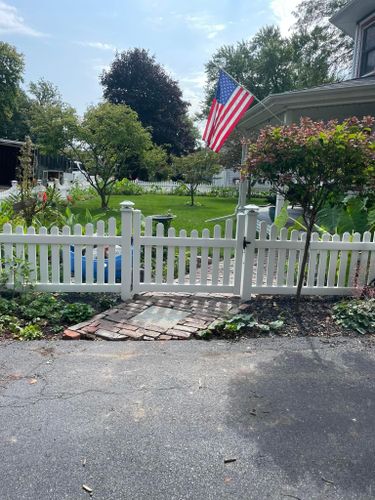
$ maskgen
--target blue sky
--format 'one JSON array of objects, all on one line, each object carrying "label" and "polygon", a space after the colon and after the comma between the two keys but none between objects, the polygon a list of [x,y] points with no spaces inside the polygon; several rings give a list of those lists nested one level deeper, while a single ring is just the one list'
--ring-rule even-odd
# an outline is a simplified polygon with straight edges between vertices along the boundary
[{"label": "blue sky", "polygon": [[115,51],[135,47],[147,48],[180,84],[186,100],[190,101],[192,113],[198,110],[204,84],[204,65],[219,46],[251,37],[264,24],[278,23],[286,34],[292,21],[291,12],[299,0],[132,0],[0,0],[0,39],[12,44],[26,56],[25,83],[43,77],[53,82],[59,87],[64,99],[82,113],[87,106],[101,99],[102,91],[98,78],[101,71],[109,66]]}]

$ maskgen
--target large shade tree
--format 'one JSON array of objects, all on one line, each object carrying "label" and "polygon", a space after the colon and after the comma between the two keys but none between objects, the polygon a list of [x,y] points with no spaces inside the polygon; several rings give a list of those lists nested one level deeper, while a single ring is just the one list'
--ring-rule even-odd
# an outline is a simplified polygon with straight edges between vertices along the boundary
[{"label": "large shade tree", "polygon": [[314,122],[310,119],[302,119],[300,124],[277,127],[269,127],[262,130],[256,142],[249,145],[249,154],[247,162],[247,171],[262,181],[269,181],[275,191],[286,197],[292,204],[301,206],[306,227],[306,240],[297,288],[297,308],[299,303],[302,289],[305,279],[311,237],[319,212],[328,201],[334,202],[341,199],[344,193],[351,191],[359,191],[373,186],[375,174],[375,136],[372,130],[375,119],[368,117],[361,120],[352,118],[340,123],[333,121],[328,123]]},{"label": "large shade tree", "polygon": [[114,104],[126,104],[136,111],[143,126],[150,127],[153,140],[157,145],[163,146],[172,154],[179,155],[187,153],[193,150],[195,146],[196,136],[194,129],[188,115],[189,104],[183,100],[181,91],[176,81],[172,79],[150,53],[143,49],[136,48],[117,54],[108,71],[104,71],[101,77],[104,98]]},{"label": "large shade tree", "polygon": [[25,113],[27,109],[27,98],[24,92],[19,88],[23,78],[24,64],[23,55],[18,52],[14,46],[4,42],[0,42],[0,137],[5,138],[18,139],[21,134],[27,131],[27,127],[25,123]]}]

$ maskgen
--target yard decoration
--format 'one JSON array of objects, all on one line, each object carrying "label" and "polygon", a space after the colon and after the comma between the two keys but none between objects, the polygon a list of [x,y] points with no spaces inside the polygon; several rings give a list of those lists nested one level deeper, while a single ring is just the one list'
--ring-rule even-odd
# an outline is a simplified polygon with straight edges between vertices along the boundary
[{"label": "yard decoration", "polygon": [[299,204],[303,210],[303,217],[306,227],[306,239],[296,294],[296,302],[298,311],[302,288],[304,283],[312,231],[317,220],[318,213],[327,201],[334,202],[348,191],[363,191],[371,188],[374,182],[375,170],[375,137],[373,132],[374,118],[365,116],[362,120],[352,117],[339,124],[337,121],[323,122],[315,122],[308,118],[302,118],[299,124],[271,127],[267,127],[261,131],[256,142],[249,145],[249,152],[246,167],[248,173],[260,180],[270,182],[275,192],[287,197],[291,204]]}]

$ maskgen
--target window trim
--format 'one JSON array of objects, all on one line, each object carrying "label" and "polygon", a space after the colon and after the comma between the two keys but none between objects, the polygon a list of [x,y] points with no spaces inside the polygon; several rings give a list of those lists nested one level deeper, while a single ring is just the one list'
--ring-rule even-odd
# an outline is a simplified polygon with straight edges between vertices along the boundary
[{"label": "window trim", "polygon": [[356,67],[355,76],[358,78],[369,76],[375,74],[375,68],[371,71],[365,74],[361,74],[362,69],[363,65],[363,58],[364,54],[363,47],[364,43],[365,31],[368,28],[372,25],[375,25],[375,13],[373,12],[368,17],[363,20],[358,24],[357,45],[355,53]]}]

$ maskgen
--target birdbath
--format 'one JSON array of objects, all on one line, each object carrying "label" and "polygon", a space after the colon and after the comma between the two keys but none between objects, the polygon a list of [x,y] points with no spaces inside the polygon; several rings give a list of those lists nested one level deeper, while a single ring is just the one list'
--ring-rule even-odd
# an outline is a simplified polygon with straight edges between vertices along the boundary
[{"label": "birdbath", "polygon": [[162,223],[164,226],[164,235],[167,235],[169,227],[170,227],[171,223],[171,222],[175,217],[175,216],[171,214],[167,214],[163,215],[159,214],[161,215],[152,215],[151,217],[153,222],[158,223]]}]

